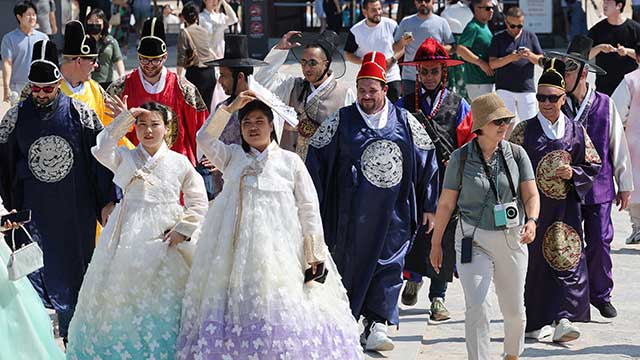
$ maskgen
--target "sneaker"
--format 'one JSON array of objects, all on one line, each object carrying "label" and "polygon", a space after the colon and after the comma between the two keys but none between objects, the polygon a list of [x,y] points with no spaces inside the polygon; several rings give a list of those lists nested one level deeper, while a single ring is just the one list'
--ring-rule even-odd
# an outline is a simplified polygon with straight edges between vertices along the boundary
[{"label": "sneaker", "polygon": [[363,327],[364,327],[363,331],[360,336],[360,342],[361,346],[365,347],[367,340],[367,331],[369,326],[369,322],[365,317],[363,320]]},{"label": "sneaker", "polygon": [[638,232],[634,231],[625,241],[626,244],[636,244],[640,243],[640,232]]},{"label": "sneaker", "polygon": [[430,319],[433,321],[444,321],[450,319],[450,314],[444,304],[444,298],[437,297],[432,300],[430,310]]},{"label": "sneaker", "polygon": [[554,331],[553,338],[553,342],[567,342],[575,340],[579,338],[581,334],[580,330],[565,317],[558,322]]},{"label": "sneaker", "polygon": [[541,340],[552,335],[554,330],[550,325],[546,325],[540,329],[532,331],[525,333],[525,339],[528,339]]},{"label": "sneaker", "polygon": [[374,322],[370,329],[370,333],[366,340],[365,350],[372,351],[389,351],[394,349],[394,345],[392,341],[388,336],[388,326],[382,323]]},{"label": "sneaker", "polygon": [[606,318],[613,318],[617,316],[617,311],[613,305],[612,306],[611,302],[607,302],[599,305],[594,305],[599,311],[601,315],[602,316]]},{"label": "sneaker", "polygon": [[418,294],[423,284],[423,281],[418,282],[410,281],[408,280],[402,293],[401,300],[403,305],[410,306],[414,306],[417,302]]}]

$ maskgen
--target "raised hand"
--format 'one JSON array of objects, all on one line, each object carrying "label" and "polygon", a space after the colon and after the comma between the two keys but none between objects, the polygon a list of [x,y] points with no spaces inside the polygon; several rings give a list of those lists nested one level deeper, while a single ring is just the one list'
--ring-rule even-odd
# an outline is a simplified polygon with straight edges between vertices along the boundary
[{"label": "raised hand", "polygon": [[293,42],[291,41],[292,37],[296,36],[300,36],[302,33],[299,31],[290,31],[286,33],[285,33],[280,40],[276,46],[276,49],[284,50],[288,50],[297,47],[301,46],[302,45],[298,42]]}]

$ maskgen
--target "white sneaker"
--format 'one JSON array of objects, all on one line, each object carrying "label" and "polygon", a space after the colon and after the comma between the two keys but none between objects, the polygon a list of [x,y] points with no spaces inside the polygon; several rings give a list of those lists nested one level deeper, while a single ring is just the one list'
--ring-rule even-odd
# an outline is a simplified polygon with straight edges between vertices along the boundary
[{"label": "white sneaker", "polygon": [[580,330],[565,317],[558,322],[554,331],[553,338],[553,342],[567,342],[575,340],[579,338],[581,334]]},{"label": "white sneaker", "polygon": [[541,340],[552,335],[554,330],[552,326],[548,325],[546,325],[540,329],[532,331],[525,333],[525,339],[528,339]]},{"label": "white sneaker", "polygon": [[628,244],[636,244],[640,243],[640,232],[634,232],[626,239],[625,243]]},{"label": "white sneaker", "polygon": [[366,340],[365,350],[380,351],[389,351],[394,349],[394,345],[392,341],[388,336],[388,328],[386,324],[374,322],[369,335]]}]

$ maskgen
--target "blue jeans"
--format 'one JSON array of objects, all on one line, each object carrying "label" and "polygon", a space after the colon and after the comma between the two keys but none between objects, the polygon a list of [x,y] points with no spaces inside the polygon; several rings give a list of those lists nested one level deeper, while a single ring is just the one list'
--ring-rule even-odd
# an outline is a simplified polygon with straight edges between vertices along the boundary
[{"label": "blue jeans", "polygon": [[586,15],[582,8],[580,3],[576,1],[572,4],[567,3],[567,7],[562,9],[564,10],[566,16],[569,18],[569,27],[568,40],[571,41],[575,35],[587,35]]},{"label": "blue jeans", "polygon": [[[436,279],[430,279],[429,295],[428,296],[430,301],[437,297],[444,299],[448,284],[444,281]],[[409,273],[409,281],[416,282],[422,282],[422,277],[420,274],[410,271],[404,270]]]}]

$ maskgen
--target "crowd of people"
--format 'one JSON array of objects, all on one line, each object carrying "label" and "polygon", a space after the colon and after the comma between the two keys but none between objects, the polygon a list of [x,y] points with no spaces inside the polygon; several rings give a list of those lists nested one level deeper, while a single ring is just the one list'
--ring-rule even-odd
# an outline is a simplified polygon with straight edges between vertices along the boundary
[{"label": "crowd of people", "polygon": [[[239,20],[226,0],[207,0],[182,7],[176,71],[168,69],[164,17],[148,17],[140,26],[136,68],[126,73],[118,42],[109,32],[109,17],[99,8],[92,9],[83,20],[65,23],[61,61],[55,44],[35,29],[37,6],[22,1],[13,8],[19,26],[2,38],[4,100],[12,105],[0,121],[0,214],[4,216],[0,246],[0,291],[2,330],[0,356],[20,359],[95,358],[150,359],[362,359],[364,351],[389,351],[395,347],[388,328],[400,325],[399,303],[415,307],[425,277],[429,278],[430,320],[438,322],[452,318],[445,304],[448,283],[459,277],[465,298],[465,340],[469,359],[490,359],[489,291],[493,282],[504,321],[504,359],[515,360],[524,352],[525,338],[566,343],[581,337],[577,323],[591,321],[591,305],[606,319],[618,316],[611,295],[614,284],[610,249],[613,238],[612,207],[630,210],[633,232],[626,243],[640,244],[640,176],[633,176],[640,149],[627,139],[640,132],[633,116],[640,107],[640,24],[621,15],[626,0],[605,0],[605,18],[586,34],[573,35],[566,52],[543,51],[535,33],[527,31],[524,11],[513,6],[504,13],[504,29],[497,32],[489,24],[497,8],[493,0],[472,0],[467,8],[454,1],[441,16],[434,13],[434,0],[414,0],[416,13],[397,22],[383,16],[381,0],[362,0],[363,19],[349,30],[343,50],[337,32],[286,32],[263,60],[250,58],[247,35],[224,31]],[[54,309],[67,355],[56,345],[45,308]],[[301,64],[299,77],[280,71],[290,54]],[[347,63],[358,64],[356,79],[345,79]],[[28,220],[12,220],[13,213],[31,211]],[[595,87],[586,80],[590,72],[596,75]],[[460,24],[461,13],[469,15],[466,24]],[[543,75],[534,79],[536,65]]]}]

